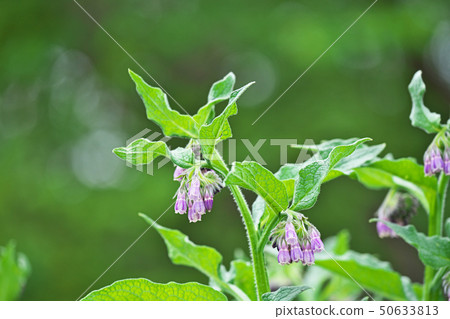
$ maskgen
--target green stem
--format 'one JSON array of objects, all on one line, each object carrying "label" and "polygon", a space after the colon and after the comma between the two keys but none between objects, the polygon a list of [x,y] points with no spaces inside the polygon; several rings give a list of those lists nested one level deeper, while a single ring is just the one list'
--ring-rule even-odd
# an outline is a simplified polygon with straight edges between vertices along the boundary
[{"label": "green stem", "polygon": [[448,269],[448,267],[441,267],[436,273],[430,285],[431,294],[433,295],[434,294],[438,295],[441,288],[441,286],[442,278],[447,271]]},{"label": "green stem", "polygon": [[261,296],[266,292],[270,292],[270,288],[267,274],[265,265],[264,256],[263,250],[258,250],[258,235],[254,224],[252,218],[251,213],[246,203],[242,193],[239,187],[234,185],[230,185],[229,188],[235,200],[243,218],[247,232],[248,239],[250,244],[250,250],[252,261],[255,280],[257,291],[258,300],[261,300]]},{"label": "green stem", "polygon": [[[443,227],[445,202],[445,198],[448,185],[449,181],[449,176],[447,176],[443,173],[441,173],[439,178],[435,203],[430,204],[429,220],[428,231],[428,236],[434,236],[436,235],[441,236]],[[432,281],[436,274],[436,270],[430,266],[426,266],[425,269],[424,285],[423,290],[423,300],[427,301],[432,299]]]},{"label": "green stem", "polygon": [[[248,237],[255,281],[257,292],[258,300],[261,300],[261,296],[265,293],[270,292],[270,288],[266,270],[263,249],[258,249],[258,244],[259,240],[257,230],[253,222],[251,212],[239,187],[234,185],[228,185],[229,188],[235,200],[244,222]],[[210,163],[225,176],[228,174],[228,168],[216,150]]]}]

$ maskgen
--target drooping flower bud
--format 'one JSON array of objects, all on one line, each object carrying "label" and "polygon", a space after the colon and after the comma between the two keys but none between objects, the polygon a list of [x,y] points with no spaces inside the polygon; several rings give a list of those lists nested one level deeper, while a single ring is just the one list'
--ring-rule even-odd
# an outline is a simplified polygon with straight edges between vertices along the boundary
[{"label": "drooping flower bud", "polygon": [[324,249],[324,245],[320,237],[320,232],[315,227],[311,227],[309,231],[310,242],[311,244],[311,248],[313,252],[319,252],[323,250]]},{"label": "drooping flower bud", "polygon": [[450,147],[446,147],[444,153],[444,172],[448,177],[450,174]]},{"label": "drooping flower bud", "polygon": [[[396,233],[389,227],[382,222],[380,221],[379,220],[376,224],[377,232],[379,237],[382,238],[394,238],[398,237]],[[384,218],[384,220],[385,220],[387,221],[388,220]]]},{"label": "drooping flower bud", "polygon": [[221,179],[214,170],[208,169],[203,169],[202,172],[204,178],[207,182],[206,185],[210,185],[213,190],[213,194],[215,194],[219,192],[223,187],[223,183]]},{"label": "drooping flower bud", "polygon": [[190,183],[188,194],[189,200],[194,201],[202,198],[200,188],[201,185],[199,177],[196,175],[195,174]]},{"label": "drooping flower bud", "polygon": [[381,220],[377,222],[376,226],[379,238],[396,238],[397,236],[395,232],[388,226],[381,221],[386,221],[403,226],[408,225],[412,217],[417,213],[417,209],[419,204],[416,198],[406,193],[401,193],[393,189],[391,189],[388,193],[379,209],[378,208],[376,215]]},{"label": "drooping flower bud", "polygon": [[305,265],[310,265],[314,264],[315,261],[314,254],[311,248],[311,244],[309,242],[302,246],[303,254],[304,254],[303,263]]},{"label": "drooping flower bud", "polygon": [[206,213],[205,208],[205,207],[204,203],[202,199],[198,199],[193,201],[191,210],[196,214],[202,215]]},{"label": "drooping flower bud", "polygon": [[175,205],[175,213],[180,214],[185,214],[187,210],[186,194],[185,187],[180,187],[179,191],[178,189],[177,199]]},{"label": "drooping flower bud", "polygon": [[201,214],[197,213],[192,209],[190,208],[188,211],[188,216],[189,222],[194,222],[194,223],[198,221],[201,221]]},{"label": "drooping flower bud", "polygon": [[211,185],[206,185],[204,189],[204,197],[203,195],[204,203],[205,207],[207,211],[211,211],[213,206],[214,187]]},{"label": "drooping flower bud", "polygon": [[292,223],[291,222],[287,222],[285,228],[285,239],[288,245],[296,245],[294,244],[298,243],[298,238],[294,227]]},{"label": "drooping flower bud", "polygon": [[174,173],[173,179],[177,181],[181,181],[183,178],[186,171],[187,170],[181,167],[177,166],[176,167]]},{"label": "drooping flower bud", "polygon": [[443,168],[444,164],[444,162],[441,156],[441,155],[440,151],[438,147],[434,146],[431,151],[431,169],[433,174],[439,173]]},{"label": "drooping flower bud", "polygon": [[282,265],[286,265],[291,263],[291,258],[288,247],[285,241],[283,240],[281,244],[281,247],[278,254],[278,262]]},{"label": "drooping flower bud", "polygon": [[449,146],[449,141],[447,135],[437,134],[435,138],[427,149],[424,155],[424,171],[426,176],[432,176],[441,172],[442,170],[446,174],[447,170],[450,174],[450,169],[449,164],[445,165],[450,162],[450,155],[448,150]]},{"label": "drooping flower bud", "polygon": [[290,254],[291,252],[291,258],[293,262],[297,262],[302,261],[303,263],[303,260],[304,256],[300,246],[298,242],[291,246]]}]

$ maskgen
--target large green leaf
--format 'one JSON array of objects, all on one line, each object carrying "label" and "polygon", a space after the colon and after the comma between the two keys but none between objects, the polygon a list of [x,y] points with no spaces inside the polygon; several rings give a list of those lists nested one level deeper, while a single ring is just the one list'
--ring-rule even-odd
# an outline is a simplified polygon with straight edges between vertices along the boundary
[{"label": "large green leaf", "polygon": [[306,290],[311,289],[310,287],[304,286],[282,286],[284,287],[280,287],[277,291],[273,292],[266,293],[262,295],[262,300],[265,301],[291,301],[296,298],[299,294]]},{"label": "large green leaf", "polygon": [[142,218],[156,229],[165,242],[168,249],[169,258],[171,259],[174,264],[189,266],[195,268],[209,277],[217,281],[220,281],[218,272],[222,257],[218,251],[210,247],[197,245],[190,241],[188,237],[179,231],[177,230],[167,228],[160,225],[144,214],[139,214]]},{"label": "large green leaf", "polygon": [[[309,267],[304,277],[304,284],[315,288],[314,289],[301,295],[302,299],[314,301],[328,300],[354,300],[361,295],[361,288],[348,277],[338,275],[319,267]],[[326,238],[324,241],[324,245],[326,250],[336,255],[344,255],[349,249],[350,233],[346,230],[342,230],[335,236]]]},{"label": "large green leaf", "polygon": [[190,149],[178,148],[172,151],[168,147],[163,141],[159,141],[153,142],[143,138],[131,142],[128,146],[116,148],[113,151],[118,157],[134,165],[144,165],[149,164],[156,158],[160,156],[168,157],[177,165],[184,168],[188,168],[193,165],[194,157],[192,152]]},{"label": "large green leaf", "polygon": [[24,287],[30,272],[30,266],[28,260],[24,255],[20,253],[16,255],[15,244],[12,240],[4,247],[0,247],[0,301],[9,301],[16,300],[19,296]]},{"label": "large green leaf", "polygon": [[429,211],[429,203],[434,203],[436,194],[437,182],[435,177],[428,177],[424,175],[423,167],[415,162],[415,160],[408,158],[404,158],[396,160],[384,159],[372,163],[366,167],[355,168],[351,176],[355,177],[360,182],[369,188],[375,189],[386,188],[399,188],[409,192],[419,200],[427,212]]},{"label": "large green leaf", "polygon": [[442,127],[440,121],[441,123],[441,115],[430,111],[423,103],[423,99],[425,92],[425,85],[422,79],[422,71],[417,71],[414,75],[408,87],[411,96],[412,102],[412,109],[410,114],[410,118],[412,125],[423,130],[428,133],[436,133],[440,131]]},{"label": "large green leaf", "polygon": [[272,209],[276,213],[280,212],[286,209],[289,203],[286,188],[283,182],[277,179],[270,171],[263,167],[259,163],[243,161],[242,163],[238,162],[233,163],[232,169],[224,181],[228,185],[236,185],[250,190],[261,196],[264,200]]},{"label": "large green leaf", "polygon": [[193,118],[189,115],[181,114],[177,111],[171,109],[166,95],[160,88],[156,88],[149,85],[138,75],[129,69],[129,74],[136,85],[136,89],[144,103],[146,110],[147,118],[153,121],[159,125],[166,136],[177,136],[189,138],[198,138],[198,129],[197,124]]},{"label": "large green leaf", "polygon": [[437,268],[448,266],[450,266],[450,239],[446,237],[435,236],[429,237],[417,231],[413,225],[403,226],[394,223],[386,222],[388,221],[373,219],[382,222],[388,226],[398,235],[411,245],[417,249],[421,260],[425,265]]},{"label": "large green leaf", "polygon": [[313,161],[313,162],[300,169],[298,177],[296,181],[294,194],[291,208],[294,210],[302,210],[311,208],[315,203],[320,192],[320,187],[331,170],[344,158],[352,154],[359,145],[371,139],[369,138],[364,138],[347,145],[340,145],[333,148],[326,159]]},{"label": "large green leaf", "polygon": [[[333,179],[342,175],[349,175],[354,169],[374,160],[383,150],[386,144],[382,144],[370,146],[364,144],[360,144],[356,148],[353,153],[339,161],[328,174],[324,181],[325,182]],[[358,138],[352,138],[350,139],[336,139],[323,141],[318,145],[293,145],[290,147],[310,150],[314,152],[322,159],[326,159],[335,147],[349,145],[358,141]],[[280,169],[276,176],[282,179],[297,178],[299,170],[314,160],[314,157],[308,160],[307,162],[299,164],[289,164],[282,167]]]},{"label": "large green leaf", "polygon": [[[360,287],[354,283],[351,279],[347,279],[341,276],[335,275],[331,275],[329,281],[325,285],[321,291],[318,291],[318,300],[335,301],[357,300],[361,295],[362,291]],[[367,294],[365,298],[369,298]]]},{"label": "large green leaf", "polygon": [[354,169],[362,166],[369,162],[374,160],[385,148],[385,144],[381,144],[377,145],[369,146],[363,144],[357,147],[353,153],[339,161],[329,172],[324,180],[324,183],[338,177],[342,175],[350,175]]},{"label": "large green leaf", "polygon": [[233,260],[231,263],[231,270],[234,275],[232,280],[233,284],[240,288],[251,300],[257,300],[256,286],[253,279],[254,275],[252,264],[250,262],[242,260]]},{"label": "large green leaf", "polygon": [[[261,196],[257,196],[255,200],[252,205],[252,218],[255,224],[261,227],[269,220],[271,216],[275,216],[275,214],[270,206],[266,205],[265,201]],[[288,201],[292,200],[294,190],[295,186],[295,179],[286,179],[284,180],[280,180],[284,183],[288,197]],[[273,174],[277,177],[278,179],[277,174]]]},{"label": "large green leaf", "polygon": [[229,99],[234,87],[235,81],[235,76],[231,71],[222,79],[214,83],[211,88],[208,95],[208,102],[204,107],[200,108],[197,114],[193,116],[193,118],[199,128],[205,124],[209,124],[210,120],[214,117],[214,108],[215,104],[225,100]]},{"label": "large green leaf", "polygon": [[326,248],[331,247],[333,254],[338,255],[343,255],[347,252],[349,251],[350,239],[350,233],[346,230],[342,230],[334,237],[327,238],[326,243],[325,241]]},{"label": "large green leaf", "polygon": [[[360,254],[352,251],[348,251],[343,255],[336,255],[332,256],[328,254],[320,254],[316,256],[316,265],[334,273],[354,281],[369,291],[376,293],[385,298],[401,301],[417,298],[416,296],[410,296],[410,288],[405,292],[404,284],[401,275],[393,270],[390,265],[386,262],[381,261],[374,257],[368,254]],[[418,283],[413,285],[419,287]]]},{"label": "large green leaf", "polygon": [[212,157],[214,153],[215,145],[223,139],[230,138],[232,134],[230,126],[228,122],[228,118],[233,115],[237,114],[237,106],[236,102],[239,97],[244,93],[246,89],[255,82],[252,82],[232,92],[231,93],[228,102],[228,104],[220,115],[215,118],[211,123],[207,125],[203,125],[200,129],[200,142],[203,156],[208,160],[212,160]]},{"label": "large green leaf", "polygon": [[117,281],[112,284],[101,289],[92,292],[82,299],[84,301],[224,301],[228,299],[220,292],[210,287],[195,282],[183,283],[183,284],[172,282],[165,284],[155,283],[147,279],[140,278],[138,279],[128,279]]}]

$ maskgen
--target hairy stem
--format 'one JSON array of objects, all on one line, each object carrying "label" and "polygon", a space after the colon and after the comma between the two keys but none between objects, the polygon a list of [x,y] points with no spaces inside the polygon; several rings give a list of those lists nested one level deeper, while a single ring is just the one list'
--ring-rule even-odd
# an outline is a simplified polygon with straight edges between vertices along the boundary
[{"label": "hairy stem", "polygon": [[258,250],[258,237],[256,229],[252,219],[251,213],[246,203],[242,193],[239,187],[234,185],[232,185],[227,187],[229,187],[232,194],[235,199],[244,221],[246,230],[250,245],[250,249],[255,279],[256,286],[257,290],[258,300],[260,300],[263,294],[270,291],[269,283],[265,265],[264,256],[263,250]]},{"label": "hairy stem", "polygon": [[[252,262],[254,275],[254,279],[256,286],[258,300],[261,300],[261,296],[265,293],[270,292],[270,288],[266,270],[263,249],[258,249],[258,244],[259,240],[257,230],[253,222],[251,212],[239,187],[234,185],[228,185],[232,195],[235,200],[244,222],[247,235],[249,241],[250,251]],[[228,172],[228,168],[216,150],[213,156],[214,156],[214,160],[212,161],[214,168],[218,169],[225,177]]]},{"label": "hairy stem", "polygon": [[[449,176],[447,176],[442,172],[439,177],[436,197],[436,201],[430,205],[429,219],[428,232],[428,236],[442,235],[443,223],[444,218],[445,202],[446,193],[449,181]],[[426,301],[434,299],[432,293],[432,282],[437,270],[429,266],[425,266],[425,271],[424,283],[423,292],[423,300],[427,300]]]}]

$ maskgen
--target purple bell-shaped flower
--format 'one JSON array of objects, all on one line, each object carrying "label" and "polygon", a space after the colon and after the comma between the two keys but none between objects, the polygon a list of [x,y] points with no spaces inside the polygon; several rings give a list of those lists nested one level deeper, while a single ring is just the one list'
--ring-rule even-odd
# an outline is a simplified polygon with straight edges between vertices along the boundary
[{"label": "purple bell-shaped flower", "polygon": [[304,256],[300,246],[298,242],[293,245],[292,245],[290,250],[291,256],[291,258],[293,262],[297,262],[302,261],[303,263]]},{"label": "purple bell-shaped flower", "polygon": [[450,147],[446,147],[444,153],[444,172],[448,177],[450,174]]},{"label": "purple bell-shaped flower", "polygon": [[180,188],[178,192],[176,201],[175,206],[175,213],[180,214],[185,214],[187,210],[186,193],[185,188],[183,187],[181,188]]},{"label": "purple bell-shaped flower", "polygon": [[297,243],[298,243],[298,237],[295,229],[292,223],[291,222],[287,222],[285,228],[285,239],[288,245],[293,245]]},{"label": "purple bell-shaped flower", "polygon": [[286,265],[291,263],[291,258],[288,247],[286,243],[287,242],[282,241],[280,251],[279,249],[278,258],[278,262],[282,265]]}]

